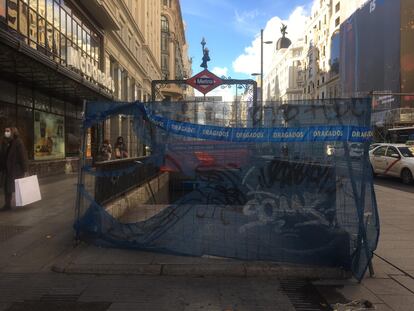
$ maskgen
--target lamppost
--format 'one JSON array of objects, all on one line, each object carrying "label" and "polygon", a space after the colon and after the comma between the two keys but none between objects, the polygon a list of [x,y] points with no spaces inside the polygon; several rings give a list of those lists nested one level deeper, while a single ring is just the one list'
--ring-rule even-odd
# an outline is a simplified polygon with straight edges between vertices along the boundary
[{"label": "lamppost", "polygon": [[262,28],[261,31],[261,41],[260,48],[261,46],[260,65],[260,73],[252,73],[252,76],[259,76],[260,74],[260,108],[259,106],[260,112],[260,121],[262,121],[263,117],[263,45],[266,44],[271,44],[274,42],[272,41],[263,41],[263,34],[264,30]]}]

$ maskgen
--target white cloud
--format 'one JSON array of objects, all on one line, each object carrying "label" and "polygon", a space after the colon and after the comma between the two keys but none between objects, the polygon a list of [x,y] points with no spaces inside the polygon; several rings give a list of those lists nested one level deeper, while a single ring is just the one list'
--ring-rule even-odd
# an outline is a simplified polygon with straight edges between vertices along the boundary
[{"label": "white cloud", "polygon": [[228,74],[228,68],[226,67],[215,67],[210,71],[219,77],[226,76],[227,78]]},{"label": "white cloud", "polygon": [[[307,15],[307,11],[302,5],[294,9],[287,20],[283,20],[277,16],[271,18],[266,24],[263,35],[264,41],[273,41],[273,44],[269,45],[264,44],[263,50],[264,72],[271,65],[272,57],[275,52],[275,45],[277,41],[281,36],[280,30],[282,22],[289,27],[286,28],[288,32],[287,37],[293,42],[303,36]],[[243,54],[239,55],[233,62],[233,70],[238,73],[243,73],[249,75],[252,73],[260,73],[260,32],[252,42],[250,46],[246,47]]]},{"label": "white cloud", "polygon": [[236,30],[241,33],[248,36],[253,35],[256,33],[258,27],[257,26],[255,21],[261,14],[259,10],[243,11],[241,12],[236,9],[234,11],[234,24],[235,30]]}]

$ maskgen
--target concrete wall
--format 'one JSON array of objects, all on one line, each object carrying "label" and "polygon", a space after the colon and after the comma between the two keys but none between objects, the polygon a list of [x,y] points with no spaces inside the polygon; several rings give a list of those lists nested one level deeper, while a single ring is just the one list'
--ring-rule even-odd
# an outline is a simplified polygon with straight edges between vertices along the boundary
[{"label": "concrete wall", "polygon": [[65,174],[77,173],[78,169],[79,158],[75,157],[74,158],[70,158],[48,161],[29,161],[29,166],[28,170],[31,175],[36,174],[39,178],[57,175],[61,174]]},{"label": "concrete wall", "polygon": [[170,178],[168,172],[161,174],[154,178],[149,182],[144,184],[109,203],[104,205],[106,211],[114,217],[118,219],[124,215],[128,210],[128,209],[136,207],[141,204],[169,204],[169,182]]}]

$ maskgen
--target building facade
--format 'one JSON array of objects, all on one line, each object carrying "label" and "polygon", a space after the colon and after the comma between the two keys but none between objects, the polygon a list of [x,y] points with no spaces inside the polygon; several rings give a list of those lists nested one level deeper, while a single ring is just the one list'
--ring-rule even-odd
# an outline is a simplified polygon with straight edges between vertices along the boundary
[{"label": "building facade", "polygon": [[[179,0],[161,0],[161,41],[160,45],[161,55],[161,61],[162,79],[171,80],[181,80],[191,78],[191,61],[188,56],[188,47],[185,36],[185,25],[183,21],[180,4]],[[185,99],[186,95],[190,95],[187,90],[188,89],[186,85],[170,84],[168,87],[162,88],[160,94],[158,94],[158,99],[162,99],[166,101],[177,101]]]},{"label": "building facade", "polygon": [[374,125],[385,130],[400,127],[411,127],[412,136],[414,133],[414,2],[410,0],[392,0],[376,1],[370,0],[341,25],[340,45],[341,49],[340,62],[340,78],[342,91],[344,96],[363,96],[372,92],[374,93],[372,106],[373,112],[371,120]]},{"label": "building facade", "polygon": [[271,68],[264,78],[264,84],[263,95],[265,101],[275,101],[298,100],[303,98],[304,78],[304,63],[303,59],[304,47],[304,42],[302,38],[285,49],[281,49],[276,52]]},{"label": "building facade", "polygon": [[[128,102],[137,101],[149,101],[151,97],[151,80],[160,79],[162,75],[160,62],[161,54],[160,46],[161,38],[160,30],[161,26],[161,3],[157,1],[145,0],[141,1],[127,0],[120,1],[116,0],[105,0],[106,11],[117,24],[117,30],[105,32],[105,71],[109,73],[114,82],[113,95],[115,100]],[[129,156],[134,157],[143,155],[145,148],[138,140],[133,130],[133,119],[126,116],[118,116],[106,121],[103,127],[97,127],[96,131],[92,136],[92,152],[95,153],[104,139],[108,139],[113,145],[119,136],[122,136],[126,144]]]},{"label": "building facade", "polygon": [[305,68],[303,93],[305,94],[304,98],[311,99],[315,99],[336,98],[341,96],[341,92],[339,80],[339,37],[340,27],[342,23],[346,19],[361,6],[367,1],[365,0],[320,0],[315,2],[310,15],[306,23],[304,37],[304,51],[302,64]]},{"label": "building facade", "polygon": [[[76,164],[80,145],[80,129],[84,100],[148,101],[151,96],[151,80],[162,78],[161,59],[161,17],[162,1],[142,0],[90,0],[86,1],[74,0],[0,0],[0,127],[16,125],[28,150],[31,171],[40,175],[46,175],[63,171],[67,162]],[[90,147],[88,151],[88,156],[95,150],[102,139],[107,138],[113,143],[117,136],[124,136],[131,149],[131,156],[139,155],[142,151],[132,134],[132,120],[125,118],[115,118],[89,132]]]}]

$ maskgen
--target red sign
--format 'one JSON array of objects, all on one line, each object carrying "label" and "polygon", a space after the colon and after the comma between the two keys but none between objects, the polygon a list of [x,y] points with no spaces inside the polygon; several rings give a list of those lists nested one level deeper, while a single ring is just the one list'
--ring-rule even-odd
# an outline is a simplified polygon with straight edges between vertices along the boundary
[{"label": "red sign", "polygon": [[206,94],[218,86],[224,83],[223,82],[219,77],[218,77],[206,69],[205,70],[192,77],[185,82],[205,95]]}]

